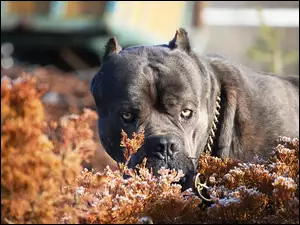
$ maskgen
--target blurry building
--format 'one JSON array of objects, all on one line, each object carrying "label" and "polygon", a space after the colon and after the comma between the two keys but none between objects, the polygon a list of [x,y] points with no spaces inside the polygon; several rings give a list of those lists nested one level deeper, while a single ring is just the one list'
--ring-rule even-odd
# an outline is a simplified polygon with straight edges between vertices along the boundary
[{"label": "blurry building", "polygon": [[[16,56],[21,61],[38,62],[44,64],[50,63],[74,70],[93,67],[99,64],[99,57],[103,52],[104,45],[108,38],[115,35],[122,46],[145,44],[157,44],[166,43],[173,38],[177,28],[184,27],[188,31],[195,50],[201,54],[215,52],[229,56],[255,69],[268,69],[265,62],[249,59],[247,52],[258,38],[259,34],[259,23],[257,9],[262,8],[266,18],[266,23],[273,28],[283,30],[284,36],[280,47],[283,52],[288,52],[299,48],[299,1],[189,1],[157,1],[153,2],[147,1],[24,1],[1,1],[1,43],[9,42],[13,44]],[[290,73],[298,73],[299,69],[298,61],[285,66],[284,71]]]},{"label": "blurry building", "polygon": [[202,13],[194,14],[193,22],[189,27],[193,44],[199,53],[203,54],[212,52],[227,55],[241,62],[248,66],[258,70],[270,70],[270,63],[265,62],[265,59],[250,59],[247,52],[253,46],[260,36],[260,24],[258,10],[262,10],[263,20],[267,26],[271,28],[274,33],[281,32],[283,36],[278,47],[283,59],[282,65],[277,65],[284,67],[282,71],[284,73],[299,74],[299,1],[203,1],[204,7],[197,10]]}]

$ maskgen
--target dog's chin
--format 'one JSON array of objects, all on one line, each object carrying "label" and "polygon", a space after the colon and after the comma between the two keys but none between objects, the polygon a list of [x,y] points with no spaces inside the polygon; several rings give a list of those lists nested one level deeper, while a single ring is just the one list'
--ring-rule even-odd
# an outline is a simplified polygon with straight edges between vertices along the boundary
[{"label": "dog's chin", "polygon": [[[185,190],[193,187],[193,183],[195,172],[193,164],[193,162],[185,157],[181,157],[179,161],[179,157],[175,158],[174,160],[170,160],[166,162],[167,161],[159,159],[156,157],[151,157],[145,156],[147,159],[146,163],[146,167],[149,169],[151,168],[153,173],[155,176],[159,176],[159,173],[158,173],[161,168],[172,169],[173,169],[177,171],[182,170],[184,177],[181,178],[179,182],[175,182],[182,186],[182,190]],[[134,168],[139,164],[142,162],[143,158],[136,157],[134,154],[128,164],[129,168]]]}]

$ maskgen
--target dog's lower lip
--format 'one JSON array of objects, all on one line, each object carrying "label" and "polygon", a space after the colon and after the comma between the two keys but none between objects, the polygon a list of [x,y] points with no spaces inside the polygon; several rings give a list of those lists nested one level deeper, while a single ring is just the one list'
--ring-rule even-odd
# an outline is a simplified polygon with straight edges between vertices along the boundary
[{"label": "dog's lower lip", "polygon": [[157,155],[161,160],[165,160],[165,157],[159,152],[154,152],[153,154]]},{"label": "dog's lower lip", "polygon": [[177,184],[181,185],[181,186],[183,190],[187,188],[185,187],[189,185],[187,183],[186,185],[187,179],[186,177],[182,177],[178,182],[174,182]]}]

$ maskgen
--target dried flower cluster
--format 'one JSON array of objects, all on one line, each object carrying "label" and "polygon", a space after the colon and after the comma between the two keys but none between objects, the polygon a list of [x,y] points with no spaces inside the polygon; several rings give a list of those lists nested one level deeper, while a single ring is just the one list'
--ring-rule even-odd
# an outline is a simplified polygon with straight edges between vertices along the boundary
[{"label": "dried flower cluster", "polygon": [[[45,123],[43,106],[40,100],[43,90],[39,90],[35,79],[31,77],[21,77],[16,80],[11,80],[4,77],[1,81],[1,123],[2,127],[1,140],[1,223],[86,223],[90,224],[115,223],[144,223],[145,218],[151,218],[151,222],[158,223],[299,223],[299,139],[279,138],[272,157],[267,162],[257,158],[251,162],[245,163],[230,159],[223,160],[204,153],[200,159],[200,172],[207,180],[207,191],[213,203],[206,207],[201,207],[201,200],[190,190],[182,192],[180,185],[175,184],[183,176],[182,172],[163,168],[159,172],[160,176],[154,176],[150,170],[146,168],[146,159],[135,170],[127,168],[126,164],[120,165],[119,170],[114,171],[108,167],[102,172],[89,171],[81,166],[83,161],[88,159],[93,153],[95,146],[93,139],[93,133],[89,127],[89,122],[94,122],[97,117],[95,112],[86,109],[81,115],[64,116],[59,122]],[[125,132],[122,132],[121,146],[125,147],[124,156],[128,161],[143,143],[143,133],[134,134],[130,140]]]},{"label": "dried flower cluster", "polygon": [[120,146],[125,148],[124,155],[126,161],[129,161],[131,156],[140,148],[143,143],[144,137],[144,133],[143,131],[138,134],[137,135],[134,131],[130,140],[126,134],[123,129],[121,132],[122,137]]},{"label": "dried flower cluster", "polygon": [[[181,172],[171,171],[162,168],[159,172],[162,176],[154,177],[145,166],[145,160],[141,166],[137,169],[139,172],[131,170],[125,167],[123,170],[118,170],[113,172],[107,167],[103,173],[95,173],[84,171],[82,173],[78,178],[78,185],[76,191],[78,194],[80,191],[80,203],[72,207],[80,207],[85,206],[86,219],[85,223],[137,223],[144,216],[151,216],[157,213],[158,208],[154,211],[153,205],[164,202],[170,202],[172,200],[176,200],[181,203],[180,208],[184,204],[192,203],[193,197],[187,198],[181,193],[181,186],[171,183],[179,180],[182,176]],[[124,174],[130,175],[130,178],[124,180]],[[193,206],[197,209],[197,203]],[[170,217],[175,216],[172,213]],[[182,209],[176,209],[180,211]]]}]

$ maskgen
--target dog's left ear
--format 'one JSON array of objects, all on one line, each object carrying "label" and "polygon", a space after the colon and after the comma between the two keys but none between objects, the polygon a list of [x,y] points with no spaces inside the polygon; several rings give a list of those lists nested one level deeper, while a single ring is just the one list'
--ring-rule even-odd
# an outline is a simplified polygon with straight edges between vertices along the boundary
[{"label": "dog's left ear", "polygon": [[176,32],[175,37],[169,43],[169,47],[172,49],[180,49],[188,53],[192,52],[191,51],[191,48],[189,40],[187,31],[185,29],[181,28],[179,28]]}]

